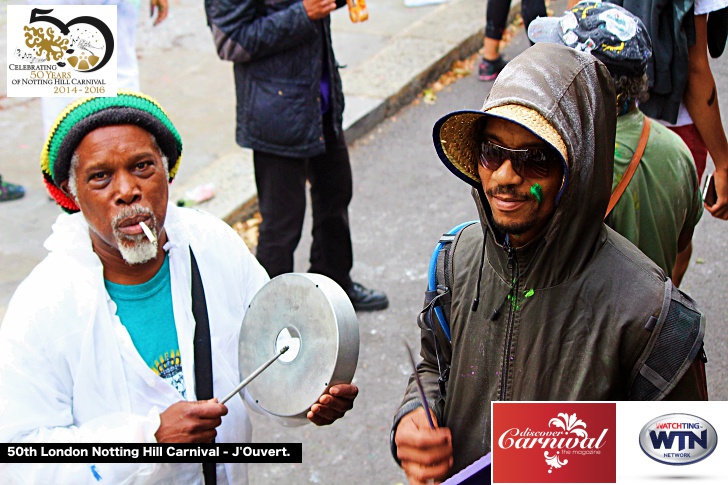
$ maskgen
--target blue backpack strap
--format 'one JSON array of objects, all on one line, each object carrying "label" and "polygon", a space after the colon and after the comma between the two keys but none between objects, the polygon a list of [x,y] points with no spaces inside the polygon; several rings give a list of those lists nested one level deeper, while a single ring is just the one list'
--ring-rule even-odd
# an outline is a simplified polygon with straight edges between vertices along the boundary
[{"label": "blue backpack strap", "polygon": [[446,393],[446,384],[449,378],[451,356],[451,334],[448,320],[450,313],[453,258],[455,246],[464,228],[479,221],[471,221],[456,226],[441,237],[432,254],[428,269],[428,287],[426,292],[425,305],[418,319],[418,324],[425,330],[431,332],[440,376],[438,380],[440,395],[443,400]]},{"label": "blue backpack strap", "polygon": [[467,221],[456,226],[442,236],[434,249],[430,259],[428,270],[428,285],[426,293],[426,305],[429,305],[432,300],[438,296],[443,297],[446,292],[447,296],[447,302],[440,300],[433,307],[437,319],[444,333],[449,341],[451,341],[451,334],[448,320],[449,314],[449,303],[451,279],[452,261],[451,251],[453,242],[462,230],[467,227],[479,221]]}]

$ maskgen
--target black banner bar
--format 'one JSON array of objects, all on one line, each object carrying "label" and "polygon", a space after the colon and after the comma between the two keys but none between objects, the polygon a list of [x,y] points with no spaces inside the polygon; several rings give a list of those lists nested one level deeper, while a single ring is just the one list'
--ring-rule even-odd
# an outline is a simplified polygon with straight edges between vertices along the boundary
[{"label": "black banner bar", "polygon": [[229,463],[302,463],[302,443],[216,443],[194,444],[124,444],[62,443],[14,444],[0,443],[0,463],[201,463],[206,462]]}]

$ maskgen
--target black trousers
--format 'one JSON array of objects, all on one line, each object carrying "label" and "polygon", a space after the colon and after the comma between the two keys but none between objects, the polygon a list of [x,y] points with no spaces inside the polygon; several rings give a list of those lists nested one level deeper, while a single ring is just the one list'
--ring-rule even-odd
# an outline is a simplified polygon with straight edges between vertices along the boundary
[{"label": "black trousers", "polygon": [[336,136],[330,116],[324,116],[324,132],[326,151],[323,155],[309,158],[293,158],[257,151],[253,155],[256,183],[262,220],[256,256],[271,278],[281,274],[293,271],[293,255],[301,236],[306,204],[305,190],[307,179],[310,184],[313,222],[309,272],[319,273],[330,277],[346,290],[351,284],[350,273],[353,263],[353,256],[348,214],[348,208],[352,195],[352,176],[348,151],[343,132]]},{"label": "black trousers", "polygon": [[[486,7],[486,16],[485,37],[497,40],[501,40],[505,29],[508,15],[510,8],[510,0],[488,0]],[[545,17],[547,13],[544,0],[521,0],[521,13],[526,31],[531,22],[536,18],[540,16]]]}]

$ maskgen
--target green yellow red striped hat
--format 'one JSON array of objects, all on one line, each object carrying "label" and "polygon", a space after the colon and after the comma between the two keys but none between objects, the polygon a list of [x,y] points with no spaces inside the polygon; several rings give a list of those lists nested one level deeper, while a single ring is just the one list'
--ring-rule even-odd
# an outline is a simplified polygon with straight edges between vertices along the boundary
[{"label": "green yellow red striped hat", "polygon": [[78,205],[59,188],[61,183],[69,178],[72,157],[77,147],[88,133],[100,127],[127,124],[137,125],[149,132],[154,136],[160,148],[168,160],[169,182],[171,183],[177,172],[181,161],[182,145],[181,137],[164,110],[154,99],[141,93],[129,91],[120,91],[116,97],[96,97],[79,99],[68,105],[59,115],[52,126],[41,154],[41,168],[48,193],[61,207],[64,211],[71,213],[79,211]]}]

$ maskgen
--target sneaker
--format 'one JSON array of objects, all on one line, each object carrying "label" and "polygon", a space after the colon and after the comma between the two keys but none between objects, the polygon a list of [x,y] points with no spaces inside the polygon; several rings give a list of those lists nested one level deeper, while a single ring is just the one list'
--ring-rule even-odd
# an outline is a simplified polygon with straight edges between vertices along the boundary
[{"label": "sneaker", "polygon": [[479,65],[479,73],[478,77],[480,81],[491,81],[495,79],[505,66],[508,61],[504,60],[501,55],[498,58],[492,61],[487,60],[483,57]]},{"label": "sneaker", "polygon": [[369,311],[382,310],[388,308],[388,297],[382,292],[377,290],[369,289],[358,283],[354,282],[346,291],[346,292],[352,303],[355,310],[360,311]]},{"label": "sneaker", "polygon": [[25,195],[25,190],[22,186],[14,184],[7,183],[2,181],[2,176],[0,176],[0,202],[13,200],[21,198]]}]

